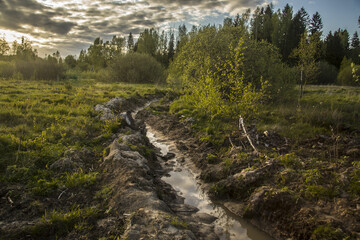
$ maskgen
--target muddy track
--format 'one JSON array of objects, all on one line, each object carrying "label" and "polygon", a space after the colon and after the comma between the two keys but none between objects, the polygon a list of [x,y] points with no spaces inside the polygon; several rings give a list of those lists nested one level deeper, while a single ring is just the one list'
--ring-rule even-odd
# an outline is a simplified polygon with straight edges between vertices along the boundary
[{"label": "muddy track", "polygon": [[[191,160],[188,165],[198,174],[203,183],[203,187],[208,190],[213,199],[221,204],[233,213],[241,217],[245,217],[250,222],[277,239],[310,239],[315,229],[322,226],[329,227],[329,229],[336,229],[332,236],[348,236],[352,239],[358,239],[360,235],[359,223],[360,217],[358,209],[357,199],[346,197],[335,198],[333,202],[326,202],[322,201],[312,202],[293,194],[285,189],[279,189],[274,176],[288,174],[278,159],[266,159],[253,170],[243,165],[242,160],[237,157],[237,153],[229,153],[226,157],[233,160],[229,170],[222,161],[217,160],[213,163],[209,163],[209,154],[216,154],[216,149],[210,144],[199,141],[195,136],[195,132],[191,128],[191,119],[182,121],[177,117],[168,113],[168,104],[159,104],[140,114],[149,126],[167,136],[167,138],[174,142],[179,150]],[[285,153],[289,151],[288,140],[274,134],[272,139],[280,150]],[[251,151],[244,148],[243,151]],[[272,143],[268,141],[267,145]]]},{"label": "muddy track", "polygon": [[[355,236],[359,232],[356,212],[345,221],[340,219],[335,215],[326,214],[317,206],[300,199],[295,199],[288,192],[276,190],[266,179],[278,172],[283,170],[278,161],[273,160],[265,161],[253,171],[242,165],[241,160],[234,158],[230,170],[219,160],[209,163],[208,154],[216,154],[216,149],[210,144],[199,141],[191,128],[191,120],[182,122],[175,116],[168,114],[168,106],[164,104],[156,104],[148,109],[140,110],[156,98],[164,97],[161,95],[125,100],[118,97],[102,105],[98,105],[94,108],[100,112],[102,120],[121,119],[122,124],[118,132],[112,136],[111,140],[102,143],[104,150],[104,158],[100,163],[88,149],[68,153],[76,166],[80,165],[87,169],[94,170],[100,173],[98,184],[90,188],[67,190],[66,189],[44,199],[37,199],[38,205],[28,205],[35,200],[25,196],[21,202],[11,203],[4,197],[1,201],[0,239],[97,239],[101,238],[142,239],[239,239],[220,234],[225,230],[218,227],[217,217],[202,210],[186,201],[186,196],[181,196],[165,179],[172,172],[182,172],[176,168],[187,168],[202,180],[202,188],[211,195],[213,200],[238,216],[245,217],[253,224],[278,239],[309,239],[314,226],[320,223],[329,224]],[[59,236],[59,226],[52,223],[42,221],[41,217],[46,209],[61,209],[68,212],[75,205],[96,210],[96,215],[87,219],[88,227],[68,227],[64,233]],[[167,140],[176,146],[176,151],[164,152],[154,146],[146,136],[147,130],[144,121],[156,131],[165,135]],[[282,144],[285,152],[287,142],[277,136],[277,143]],[[139,114],[133,119],[125,113],[130,110]],[[260,236],[246,236],[242,239],[267,239]],[[59,169],[65,166],[65,162],[58,160]],[[1,189],[3,197],[9,189]],[[192,184],[199,184],[197,180]]]},{"label": "muddy track", "polygon": [[[95,106],[95,110],[99,112],[102,121],[121,120],[121,126],[118,132],[112,136],[111,140],[101,143],[104,147],[104,159],[100,162],[93,156],[90,150],[86,149],[69,153],[70,160],[61,159],[55,163],[56,167],[60,171],[80,165],[86,169],[99,172],[98,183],[94,186],[81,189],[61,189],[46,198],[37,198],[38,206],[29,204],[34,201],[33,196],[22,196],[22,202],[6,199],[7,188],[1,188],[1,202],[0,239],[97,239],[101,238],[116,239],[219,239],[214,232],[213,217],[207,214],[198,214],[198,209],[184,203],[184,199],[178,195],[172,187],[161,179],[165,172],[160,163],[160,154],[149,142],[145,134],[145,127],[142,120],[132,120],[129,124],[124,113],[131,111],[136,112],[139,107],[161,96],[149,96],[145,98],[127,99],[115,98],[104,104]],[[57,209],[57,216],[51,213],[50,209]],[[94,213],[88,217],[87,212]],[[44,212],[48,214],[44,220]],[[74,215],[67,214],[70,210]]]}]

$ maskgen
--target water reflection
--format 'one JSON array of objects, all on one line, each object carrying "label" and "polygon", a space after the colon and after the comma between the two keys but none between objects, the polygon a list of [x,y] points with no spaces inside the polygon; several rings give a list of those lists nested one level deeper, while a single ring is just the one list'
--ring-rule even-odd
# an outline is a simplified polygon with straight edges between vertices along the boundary
[{"label": "water reflection", "polygon": [[[161,179],[170,184],[181,196],[185,198],[185,203],[196,207],[202,212],[207,213],[218,218],[215,222],[215,230],[220,239],[227,240],[245,240],[249,239],[258,240],[268,240],[272,239],[268,235],[242,220],[242,219],[227,211],[219,205],[213,203],[209,198],[202,190],[200,185],[196,180],[196,176],[191,170],[184,166],[181,166],[175,157],[175,159],[168,162],[175,164],[174,165],[174,169],[182,168],[182,171],[172,171]],[[159,133],[148,127],[147,136],[152,144],[161,150],[161,155],[166,155],[170,150],[178,155],[180,154],[176,149],[173,143],[165,140],[167,139]]]}]

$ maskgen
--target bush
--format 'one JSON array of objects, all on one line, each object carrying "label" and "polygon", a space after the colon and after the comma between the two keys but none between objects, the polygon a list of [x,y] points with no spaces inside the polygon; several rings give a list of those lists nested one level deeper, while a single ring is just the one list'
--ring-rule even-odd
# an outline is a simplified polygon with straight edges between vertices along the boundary
[{"label": "bush", "polygon": [[15,67],[13,63],[14,62],[0,61],[0,78],[7,78],[5,79],[11,78],[14,73],[15,69]]},{"label": "bush", "polygon": [[[218,29],[211,26],[207,26],[202,28],[194,35],[189,40],[177,53],[174,60],[169,67],[169,74],[168,83],[175,85],[188,87],[192,88],[192,84],[196,84],[203,76],[209,72],[222,83],[227,84],[227,69],[221,67],[228,64],[233,60],[228,56],[233,56],[234,50],[238,47],[239,39],[243,39],[239,57],[243,58],[240,65],[238,60],[235,70],[239,72],[241,78],[243,73],[243,81],[246,86],[249,82],[257,90],[261,89],[263,79],[270,83],[268,90],[272,98],[282,96],[286,91],[294,86],[296,72],[281,62],[281,58],[277,48],[270,44],[264,41],[256,42],[248,38],[248,36],[237,28],[222,28]],[[226,93],[227,89],[223,86],[218,90],[222,93]]]},{"label": "bush", "polygon": [[159,62],[156,61],[156,59],[149,55],[136,53],[129,53],[129,54],[118,56],[113,62],[110,67],[110,74],[113,81],[133,83],[154,83],[165,82],[166,76],[164,69]]},{"label": "bush", "polygon": [[319,64],[319,74],[315,82],[313,83],[318,84],[335,84],[337,80],[338,71],[336,67],[324,61],[321,61]]},{"label": "bush", "polygon": [[352,62],[350,58],[349,61],[345,56],[343,60],[342,59],[340,70],[337,79],[337,83],[340,85],[354,86],[359,85],[359,83],[356,78],[353,74]]},{"label": "bush", "polygon": [[352,71],[352,70],[351,66],[347,66],[339,72],[337,79],[337,84],[344,86],[352,86],[356,85],[356,83],[353,78]]}]

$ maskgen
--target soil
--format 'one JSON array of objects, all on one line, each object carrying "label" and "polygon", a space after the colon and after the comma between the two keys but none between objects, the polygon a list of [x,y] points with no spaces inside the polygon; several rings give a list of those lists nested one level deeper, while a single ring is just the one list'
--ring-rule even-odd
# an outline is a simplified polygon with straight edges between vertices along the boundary
[{"label": "soil", "polygon": [[[28,186],[10,184],[0,185],[0,239],[124,239],[218,239],[214,232],[213,219],[210,215],[199,213],[197,209],[184,203],[184,199],[178,195],[172,187],[160,179],[167,172],[162,168],[160,162],[165,161],[171,156],[160,157],[160,153],[149,142],[145,135],[143,122],[138,119],[130,125],[123,124],[118,133],[113,135],[111,141],[103,142],[105,157],[100,161],[90,150],[85,148],[79,151],[66,152],[63,157],[49,167],[57,173],[72,172],[81,169],[99,172],[98,180],[95,185],[82,187],[74,189],[61,188],[45,197],[28,194]],[[116,98],[103,105],[97,105],[96,109],[100,112],[103,120],[119,117],[121,112],[133,111],[158,96],[153,96],[146,98],[127,100]],[[69,212],[75,209],[93,209],[96,213],[90,216],[81,216],[76,219],[69,219]],[[62,218],[49,217],[53,209],[62,214]]]},{"label": "soil", "polygon": [[[180,120],[180,116],[168,114],[168,103],[155,105],[146,111],[141,112],[140,116],[154,129],[161,132],[176,143],[178,149],[191,159],[200,175],[203,185],[214,200],[221,203],[231,212],[248,220],[277,239],[360,239],[360,199],[358,195],[351,194],[347,191],[350,179],[354,170],[353,162],[358,161],[360,154],[360,142],[359,135],[355,132],[330,136],[320,136],[297,143],[285,138],[274,132],[259,133],[254,126],[247,127],[250,137],[257,147],[261,155],[254,153],[243,133],[239,131],[231,135],[231,141],[224,143],[224,146],[232,150],[220,154],[217,148],[210,143],[200,141],[192,127],[192,119]],[[338,176],[336,194],[329,197],[305,197],[302,187],[306,180],[296,171],[284,166],[279,157],[273,157],[295,152],[300,169],[311,169],[317,167],[328,183],[333,176]],[[319,163],[312,161],[319,158],[326,159],[328,164]],[[242,153],[247,153],[247,159],[242,159]],[[231,164],[227,166],[226,159],[231,159]]]},{"label": "soil", "polygon": [[[120,130],[108,141],[103,142],[104,150],[104,158],[100,161],[90,149],[84,149],[65,153],[51,168],[59,172],[74,171],[79,168],[100,173],[96,185],[72,189],[61,188],[49,196],[44,197],[28,194],[27,186],[10,184],[0,186],[0,239],[185,239],[218,239],[214,231],[213,218],[184,203],[183,198],[177,195],[176,191],[161,179],[167,172],[160,163],[168,160],[174,156],[161,156],[160,152],[151,145],[145,136],[144,121],[153,128],[160,131],[174,141],[179,149],[192,161],[194,170],[198,172],[203,182],[203,186],[214,200],[220,203],[233,213],[248,220],[277,239],[333,239],[327,238],[314,238],[313,232],[320,226],[329,226],[337,231],[330,236],[347,236],[351,239],[360,238],[360,200],[346,192],[342,192],[329,200],[320,199],[312,200],[304,198],[302,194],[294,194],[302,182],[297,173],[284,167],[279,158],[254,153],[243,134],[236,132],[230,136],[231,141],[224,143],[224,147],[231,147],[231,143],[237,145],[225,153],[220,154],[217,148],[210,143],[200,141],[191,126],[193,120],[180,121],[179,117],[168,113],[168,105],[166,101],[139,112],[135,121],[130,125],[123,124]],[[337,158],[347,155],[343,162],[323,166],[320,170],[326,173],[341,173],[340,184],[347,184],[353,169],[351,163],[360,157],[360,142],[356,134],[345,138],[336,136],[323,136],[305,141],[297,145],[297,152],[302,167],[311,164],[307,159],[315,156]],[[253,126],[247,130],[261,152],[269,153],[272,148],[278,154],[286,154],[295,150],[292,142],[275,133],[258,133]],[[104,121],[118,116],[121,112],[133,110],[151,100],[154,96],[127,100],[115,99],[96,107]],[[74,224],[58,220],[51,222],[44,215],[54,209],[64,214],[75,208],[83,209],[95,209],[96,214],[82,218]],[[247,159],[243,160],[241,153],[246,153]],[[279,181],[285,181],[280,189]],[[223,160],[230,159],[230,163]]]}]

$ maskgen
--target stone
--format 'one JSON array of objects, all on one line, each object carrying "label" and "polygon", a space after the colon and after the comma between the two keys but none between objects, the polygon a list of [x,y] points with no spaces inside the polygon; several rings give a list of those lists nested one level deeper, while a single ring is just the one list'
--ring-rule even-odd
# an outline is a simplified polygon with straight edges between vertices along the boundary
[{"label": "stone", "polygon": [[74,171],[77,167],[77,165],[69,158],[61,158],[50,165],[50,169],[54,171],[61,172],[70,172]]},{"label": "stone", "polygon": [[168,152],[165,156],[161,156],[161,158],[165,161],[171,160],[171,159],[175,158],[176,154],[171,152]]},{"label": "stone", "polygon": [[207,223],[205,224],[210,224],[214,222],[214,221],[218,218],[206,213],[199,212],[192,216],[195,218],[200,222]]},{"label": "stone", "polygon": [[125,99],[118,97],[116,97],[110,100],[106,103],[105,102],[104,106],[114,111],[119,110],[120,110],[120,109],[122,105],[125,100]]}]

